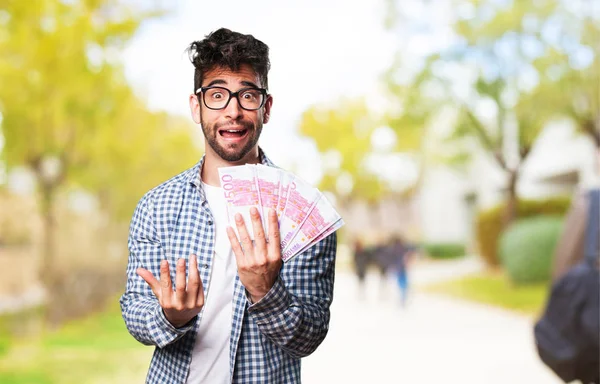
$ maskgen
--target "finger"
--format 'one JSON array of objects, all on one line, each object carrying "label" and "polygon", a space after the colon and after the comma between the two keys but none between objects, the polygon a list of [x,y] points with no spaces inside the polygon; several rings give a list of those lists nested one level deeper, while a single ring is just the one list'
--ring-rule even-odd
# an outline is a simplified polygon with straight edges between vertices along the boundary
[{"label": "finger", "polygon": [[172,294],[172,284],[170,274],[169,264],[167,260],[162,260],[160,268],[160,275],[161,297],[161,303],[170,303]]},{"label": "finger", "polygon": [[197,256],[193,254],[194,261],[196,266],[195,267],[195,275],[198,281],[197,286],[197,292],[195,296],[193,297],[197,300],[195,304],[197,308],[199,308],[203,307],[205,300],[203,286],[202,281],[200,278],[197,266]]},{"label": "finger", "polygon": [[266,242],[265,235],[260,215],[258,209],[253,206],[250,210],[252,224],[254,236],[254,242],[255,250],[254,257],[265,257],[266,251]]},{"label": "finger", "polygon": [[236,225],[240,237],[240,241],[242,246],[244,258],[253,258],[253,245],[242,216],[241,214],[237,213],[235,216]]},{"label": "finger", "polygon": [[268,253],[270,258],[275,259],[281,259],[281,254],[280,233],[279,228],[278,217],[276,211],[270,208],[268,213],[269,229],[269,234]]},{"label": "finger", "polygon": [[186,298],[188,307],[192,307],[196,305],[196,303],[198,292],[201,282],[197,265],[197,259],[196,255],[191,255],[189,260],[188,276],[187,293]]},{"label": "finger", "polygon": [[200,280],[200,283],[198,291],[196,298],[196,302],[195,304],[197,308],[202,308],[205,302],[205,300],[202,282]]},{"label": "finger", "polygon": [[151,272],[143,268],[137,268],[136,272],[150,287],[152,291],[158,299],[160,296],[160,282],[155,278]]},{"label": "finger", "polygon": [[227,229],[227,234],[233,251],[236,258],[237,265],[239,270],[240,266],[245,266],[245,259],[243,250],[233,228],[229,226]]},{"label": "finger", "polygon": [[177,261],[176,272],[176,278],[175,282],[176,298],[177,305],[184,305],[186,296],[186,264],[185,259],[181,258]]}]

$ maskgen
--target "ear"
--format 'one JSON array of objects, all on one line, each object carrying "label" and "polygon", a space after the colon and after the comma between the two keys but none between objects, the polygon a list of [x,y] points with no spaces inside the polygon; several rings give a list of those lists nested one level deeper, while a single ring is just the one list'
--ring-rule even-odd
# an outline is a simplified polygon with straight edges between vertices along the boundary
[{"label": "ear", "polygon": [[271,109],[273,102],[273,98],[271,95],[267,95],[267,100],[266,100],[264,108],[263,121],[264,124],[268,123],[268,122],[270,118]]},{"label": "ear", "polygon": [[190,110],[192,117],[193,121],[197,124],[201,124],[199,97],[195,94],[190,94],[189,99]]}]

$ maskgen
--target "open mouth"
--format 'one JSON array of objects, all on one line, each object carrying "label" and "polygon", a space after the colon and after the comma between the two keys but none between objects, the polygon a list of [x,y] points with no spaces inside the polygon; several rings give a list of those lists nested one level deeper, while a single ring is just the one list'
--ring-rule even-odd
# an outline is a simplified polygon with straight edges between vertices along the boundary
[{"label": "open mouth", "polygon": [[219,134],[223,137],[227,139],[235,139],[242,138],[248,133],[248,129],[241,128],[239,129],[223,129],[219,130]]}]

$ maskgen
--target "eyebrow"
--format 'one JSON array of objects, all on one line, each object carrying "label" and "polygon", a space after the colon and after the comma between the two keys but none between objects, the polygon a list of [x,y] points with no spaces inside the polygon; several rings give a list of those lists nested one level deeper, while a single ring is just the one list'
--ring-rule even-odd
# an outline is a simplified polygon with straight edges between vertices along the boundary
[{"label": "eyebrow", "polygon": [[223,80],[219,79],[216,79],[210,82],[210,83],[205,86],[208,87],[215,85],[221,84],[225,84],[227,83]]},{"label": "eyebrow", "polygon": [[246,81],[242,81],[242,84],[249,87],[259,88],[255,83]]},{"label": "eyebrow", "polygon": [[[226,83],[224,80],[220,79],[216,79],[212,81],[207,85],[204,87],[210,87],[210,86],[226,84]],[[242,81],[241,83],[243,86],[256,88],[260,88],[255,83],[247,81]]]}]

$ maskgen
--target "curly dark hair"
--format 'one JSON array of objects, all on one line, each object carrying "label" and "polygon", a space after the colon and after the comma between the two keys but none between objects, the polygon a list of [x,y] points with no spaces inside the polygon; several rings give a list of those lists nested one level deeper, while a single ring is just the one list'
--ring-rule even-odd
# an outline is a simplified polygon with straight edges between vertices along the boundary
[{"label": "curly dark hair", "polygon": [[209,34],[202,41],[195,41],[191,43],[187,50],[191,61],[195,68],[194,79],[194,92],[201,87],[204,75],[208,71],[218,67],[223,67],[228,68],[233,71],[238,71],[242,64],[249,64],[258,75],[263,87],[268,89],[268,73],[270,68],[269,51],[268,46],[251,35],[245,35],[225,28],[221,28]]}]

